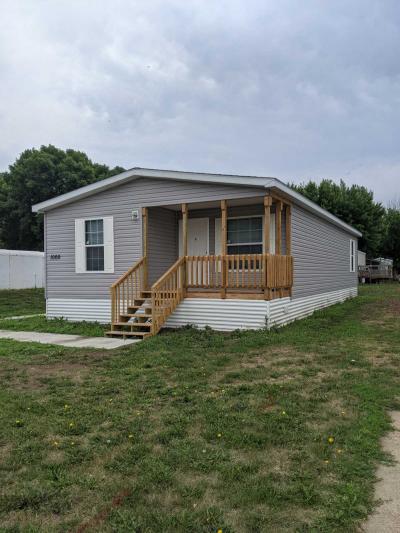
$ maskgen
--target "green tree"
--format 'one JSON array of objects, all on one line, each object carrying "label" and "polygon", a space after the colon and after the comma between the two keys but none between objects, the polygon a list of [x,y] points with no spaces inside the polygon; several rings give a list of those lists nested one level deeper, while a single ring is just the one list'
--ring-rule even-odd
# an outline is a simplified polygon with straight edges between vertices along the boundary
[{"label": "green tree", "polygon": [[94,163],[82,152],[70,149],[64,151],[50,145],[35,149],[26,149],[10,167],[8,171],[0,174],[0,242],[2,247],[13,249],[43,250],[43,217],[32,213],[31,205],[105,178],[123,171],[121,167],[110,169],[105,165]]},{"label": "green tree", "polygon": [[400,270],[400,209],[395,207],[388,207],[385,217],[385,235],[382,248],[382,254],[391,258],[393,257],[395,270]]},{"label": "green tree", "polygon": [[333,214],[360,231],[363,235],[359,242],[359,248],[367,253],[369,257],[373,257],[379,254],[381,250],[384,231],[384,221],[385,209],[381,204],[374,201],[373,192],[368,190],[366,187],[357,185],[347,186],[342,179],[339,185],[331,180],[323,180],[318,184],[312,181],[305,184],[295,185],[291,184],[292,189],[293,188]]}]

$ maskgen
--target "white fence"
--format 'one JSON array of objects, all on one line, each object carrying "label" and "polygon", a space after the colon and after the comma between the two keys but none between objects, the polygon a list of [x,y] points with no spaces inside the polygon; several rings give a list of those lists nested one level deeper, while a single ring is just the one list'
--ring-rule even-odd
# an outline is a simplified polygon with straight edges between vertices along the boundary
[{"label": "white fence", "polygon": [[7,289],[38,288],[44,287],[44,252],[39,252],[12,250],[0,250],[0,289]]}]

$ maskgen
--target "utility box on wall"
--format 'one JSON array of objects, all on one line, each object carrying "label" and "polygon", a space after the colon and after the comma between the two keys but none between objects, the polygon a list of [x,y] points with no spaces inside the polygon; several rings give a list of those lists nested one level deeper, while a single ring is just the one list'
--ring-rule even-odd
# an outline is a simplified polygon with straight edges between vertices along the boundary
[{"label": "utility box on wall", "polygon": [[0,289],[12,289],[35,288],[40,288],[44,287],[44,252],[39,252],[16,250],[0,250]]}]

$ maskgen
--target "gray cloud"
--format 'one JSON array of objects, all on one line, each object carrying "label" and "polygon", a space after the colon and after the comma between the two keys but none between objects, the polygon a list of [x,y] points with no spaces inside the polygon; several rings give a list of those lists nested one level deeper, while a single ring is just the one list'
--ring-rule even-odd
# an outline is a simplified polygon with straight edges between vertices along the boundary
[{"label": "gray cloud", "polygon": [[334,2],[283,0],[277,1],[200,0],[138,1],[22,0],[18,2],[2,0],[0,23],[0,168],[6,168],[24,148],[47,143],[84,150],[96,161],[122,165],[270,175],[293,181],[329,177],[364,184],[374,190],[377,198],[385,202],[400,195],[399,125],[400,121],[400,63],[397,58],[400,47],[400,6],[396,0],[338,0]]}]

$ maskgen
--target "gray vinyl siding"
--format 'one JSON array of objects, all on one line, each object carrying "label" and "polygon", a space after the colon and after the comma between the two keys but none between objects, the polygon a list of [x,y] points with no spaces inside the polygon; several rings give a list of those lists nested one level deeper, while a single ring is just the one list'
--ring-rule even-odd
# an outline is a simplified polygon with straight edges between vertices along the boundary
[{"label": "gray vinyl siding", "polygon": [[163,273],[167,271],[170,267],[178,258],[178,221],[177,212],[160,207],[149,208],[148,213],[149,222],[148,227],[148,251],[149,281],[152,285]]},{"label": "gray vinyl siding", "polygon": [[356,251],[356,273],[350,273],[350,239],[355,239],[357,248],[357,239],[345,231],[334,225],[295,205],[292,209],[292,254],[294,258],[294,275],[293,298],[300,298],[347,288],[357,287],[357,249]]},{"label": "gray vinyl siding", "polygon": [[46,218],[47,216],[45,212],[43,215],[44,239],[44,255],[45,259],[44,264],[44,283],[45,291],[44,289],[45,294],[45,298],[47,298],[47,259],[46,261],[47,253],[47,231]]},{"label": "gray vinyl siding", "polygon": [[[46,261],[47,269],[47,298],[90,298],[101,299],[108,298],[110,285],[142,256],[142,235],[141,220],[131,221],[131,210],[143,206],[178,205],[184,202],[188,203],[238,198],[250,198],[265,195],[265,189],[259,188],[153,179],[144,178],[129,182],[47,212],[45,221],[47,241]],[[75,218],[114,216],[114,274],[88,273],[76,274],[75,269]],[[59,261],[50,261],[50,254],[61,254]],[[164,236],[160,235],[160,243]]]}]

